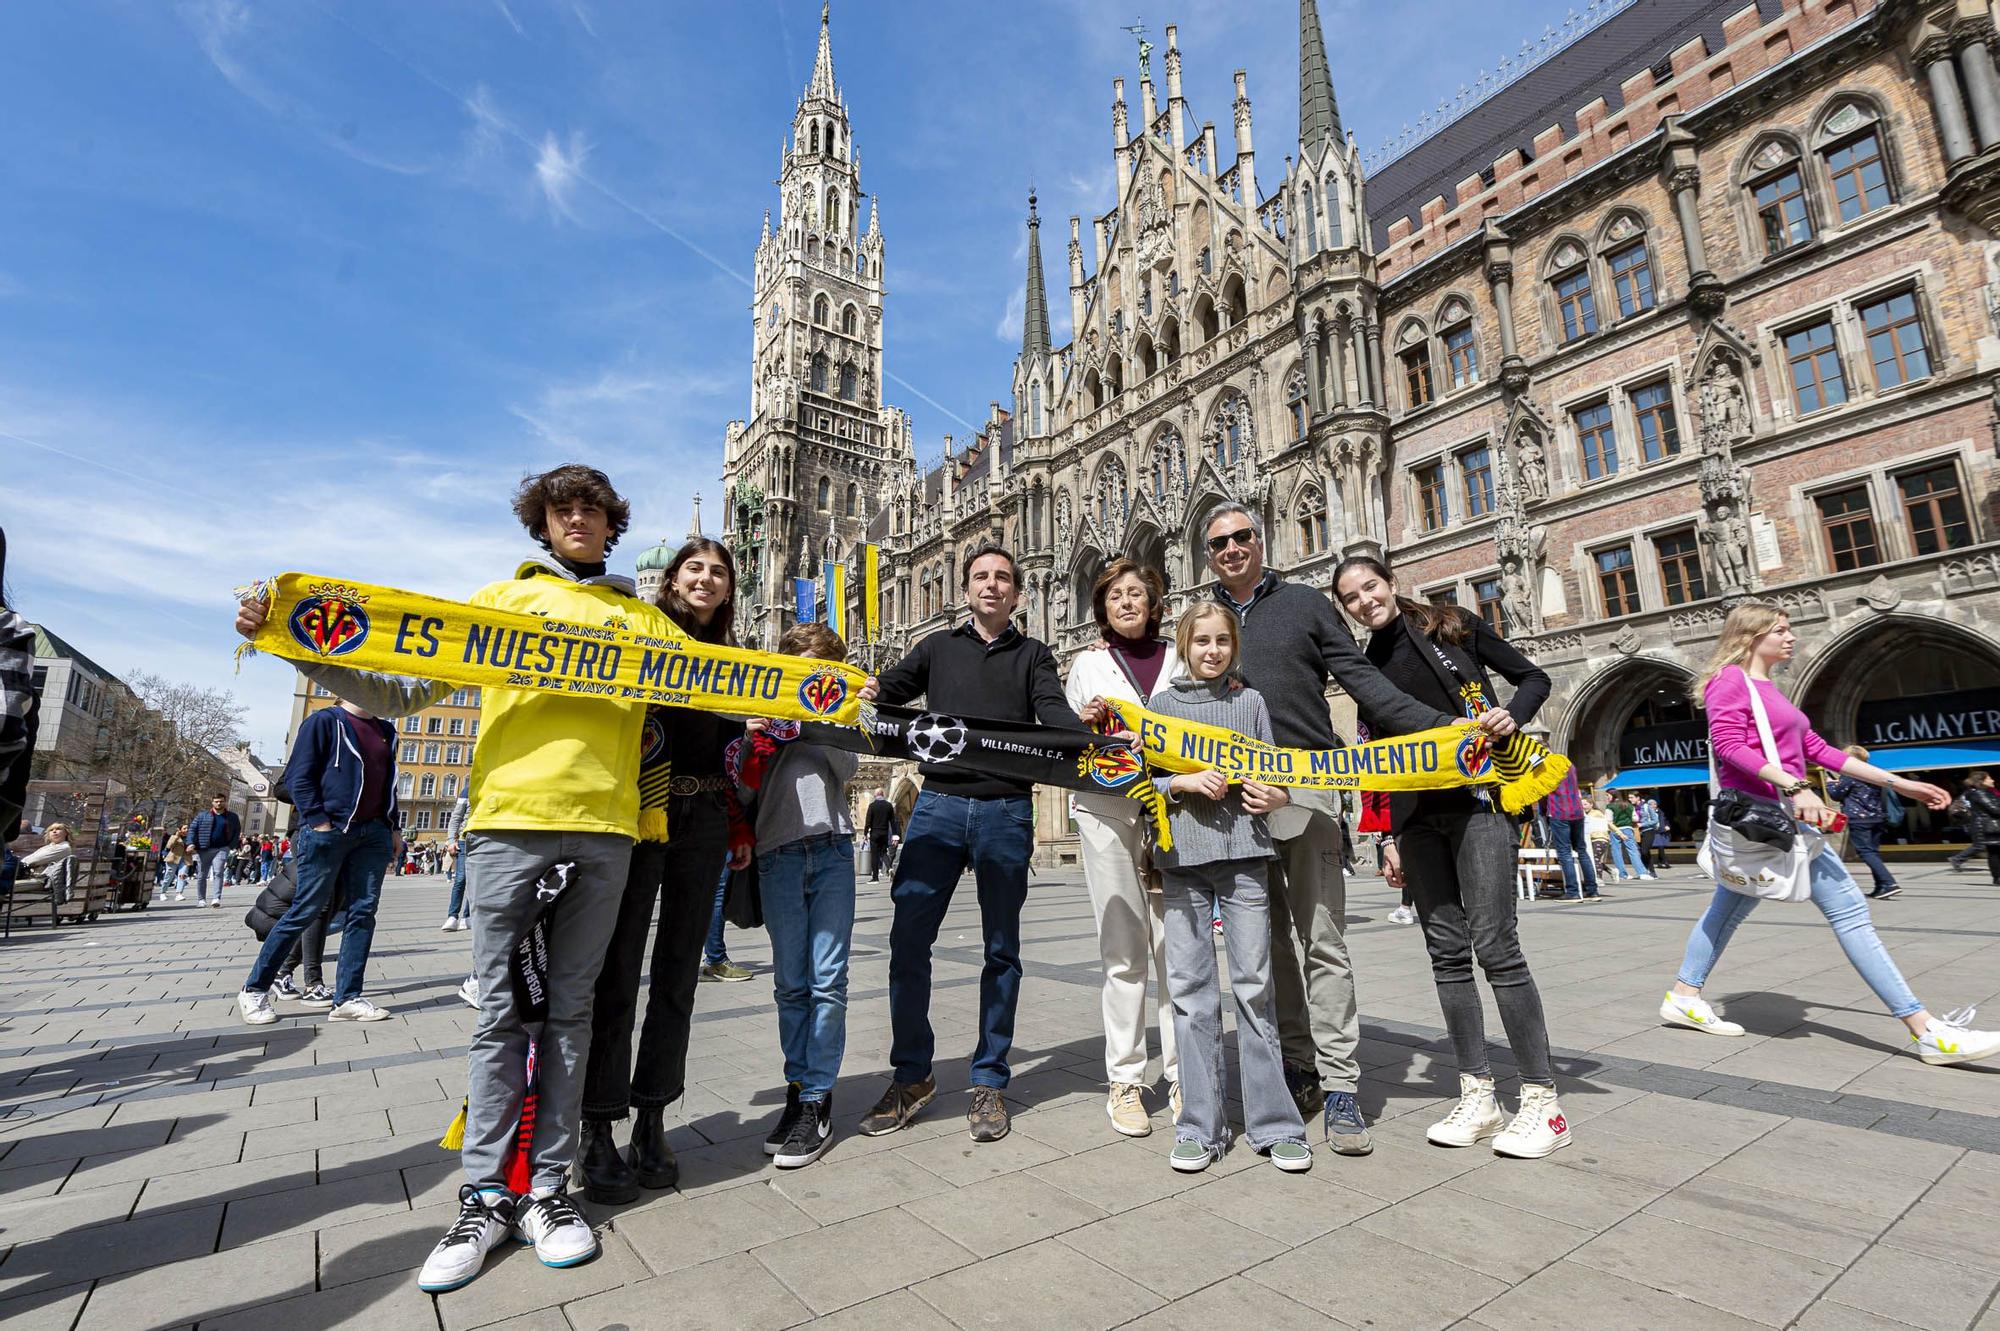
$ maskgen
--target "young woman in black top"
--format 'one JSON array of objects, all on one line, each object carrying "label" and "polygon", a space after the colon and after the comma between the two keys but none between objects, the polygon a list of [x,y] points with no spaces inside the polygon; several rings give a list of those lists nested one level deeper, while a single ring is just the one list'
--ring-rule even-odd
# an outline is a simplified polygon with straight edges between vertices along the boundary
[{"label": "young woman in black top", "polygon": [[[645,739],[670,745],[672,777],[667,812],[670,841],[636,843],[620,912],[597,985],[583,1105],[583,1138],[579,1164],[590,1200],[615,1205],[637,1199],[639,1188],[665,1189],[678,1182],[678,1163],[666,1140],[663,1109],[681,1097],[702,950],[724,864],[741,869],[750,856],[748,829],[723,766],[726,746],[743,733],[743,723],[694,709],[650,708]],[[735,569],[727,548],[707,538],[694,538],[678,550],[667,569],[657,603],[690,639],[733,646]],[[656,898],[660,904],[645,1016],[639,1029],[636,1069],[632,1049],[640,970]],[[612,1124],[636,1109],[629,1161],[615,1146]]]},{"label": "young woman in black top", "polygon": [[[1490,1139],[1497,1154],[1538,1159],[1569,1143],[1569,1129],[1556,1097],[1543,1007],[1518,941],[1515,908],[1517,832],[1513,820],[1479,791],[1456,789],[1393,796],[1385,875],[1392,886],[1408,885],[1432,962],[1434,981],[1459,1065],[1461,1099],[1445,1119],[1428,1129],[1428,1141],[1443,1146],[1471,1146]],[[1335,593],[1349,615],[1371,634],[1365,656],[1399,689],[1422,702],[1470,716],[1497,742],[1531,719],[1550,694],[1550,678],[1477,618],[1458,607],[1427,605],[1399,595],[1387,566],[1359,555],[1343,561],[1335,573]],[[1521,1077],[1520,1108],[1510,1124],[1495,1098],[1481,1004],[1471,973],[1475,954],[1494,994]],[[1489,666],[1516,687],[1507,708],[1499,708],[1487,670]],[[1363,716],[1377,739],[1401,733],[1376,716]]]}]

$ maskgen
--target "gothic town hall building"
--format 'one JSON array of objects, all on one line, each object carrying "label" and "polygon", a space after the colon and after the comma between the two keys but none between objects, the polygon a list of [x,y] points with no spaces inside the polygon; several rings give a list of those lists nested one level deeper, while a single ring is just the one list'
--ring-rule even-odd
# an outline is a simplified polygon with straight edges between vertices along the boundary
[{"label": "gothic town hall building", "polygon": [[[883,253],[879,227],[856,228],[859,163],[832,71],[827,29],[784,156],[780,222],[760,242],[752,416],[727,434],[727,525],[762,642],[791,621],[790,578],[845,559],[858,609],[860,543],[881,545],[881,660],[962,615],[959,562],[978,541],[1000,539],[1021,557],[1024,627],[1067,656],[1097,639],[1089,590],[1105,560],[1127,553],[1166,571],[1176,610],[1207,584],[1197,531],[1204,510],[1227,498],[1262,514],[1271,562],[1287,577],[1327,588],[1338,559],[1359,550],[1386,556],[1407,593],[1474,608],[1551,673],[1556,690],[1538,725],[1590,781],[1658,791],[1684,839],[1698,816],[1707,752],[1688,693],[1732,600],[1753,593],[1785,604],[1802,641],[1787,684],[1826,733],[1940,782],[2000,761],[2000,515],[1993,498],[2000,425],[2000,96],[1992,5],[1972,0],[1598,0],[1563,42],[1367,172],[1340,114],[1315,0],[1300,0],[1300,139],[1259,170],[1246,77],[1199,80],[1229,98],[1223,130],[1196,115],[1171,25],[1159,65],[1143,47],[1134,100],[1115,79],[1110,121],[1118,191],[1102,216],[1067,219],[1069,344],[1051,345],[1039,216],[1030,198],[1023,340],[1007,409],[920,472],[903,413],[881,404]],[[1068,822],[1050,793],[1038,819],[1046,854],[1061,856]],[[1899,839],[1937,841],[1943,825],[1916,811]]]}]

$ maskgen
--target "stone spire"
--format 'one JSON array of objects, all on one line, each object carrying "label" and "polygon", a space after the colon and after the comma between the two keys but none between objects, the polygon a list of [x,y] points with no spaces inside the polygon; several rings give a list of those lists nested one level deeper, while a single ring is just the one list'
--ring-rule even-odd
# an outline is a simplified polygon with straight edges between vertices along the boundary
[{"label": "stone spire", "polygon": [[692,516],[687,538],[691,540],[703,536],[701,517],[701,497],[698,491],[693,494]]},{"label": "stone spire", "polygon": [[1302,155],[1315,156],[1322,143],[1330,136],[1338,144],[1343,136],[1315,0],[1300,0],[1300,140]]},{"label": "stone spire", "polygon": [[809,97],[817,97],[831,102],[837,99],[830,49],[830,3],[822,3],[822,19],[813,73],[805,95]]},{"label": "stone spire", "polygon": [[1043,268],[1039,242],[1039,221],[1036,209],[1036,197],[1032,190],[1029,199],[1027,273],[1022,354],[1024,358],[1047,357],[1050,353],[1050,336]]}]

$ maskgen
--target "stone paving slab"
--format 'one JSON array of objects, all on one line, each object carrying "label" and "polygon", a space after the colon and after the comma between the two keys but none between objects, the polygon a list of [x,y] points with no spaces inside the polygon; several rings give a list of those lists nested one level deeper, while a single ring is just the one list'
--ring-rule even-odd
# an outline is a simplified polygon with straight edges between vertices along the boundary
[{"label": "stone paving slab", "polygon": [[[1738,931],[1709,995],[1752,1032],[1738,1041],[1660,1026],[1654,1011],[1709,891],[1687,870],[1620,888],[1604,906],[1526,905],[1520,931],[1543,992],[1573,1144],[1543,1163],[1429,1147],[1423,1133],[1455,1091],[1455,1072],[1417,932],[1384,921],[1394,897],[1372,876],[1351,884],[1348,925],[1363,1005],[1361,1102],[1376,1122],[1376,1152],[1358,1160],[1321,1153],[1309,1175],[1283,1176],[1239,1144],[1205,1175],[1173,1173],[1163,1093],[1153,1091],[1154,1135],[1120,1139],[1104,1116],[1097,971],[1086,894],[1073,875],[1038,876],[1029,898],[1009,1137],[976,1146],[963,1129],[978,972],[976,899],[964,892],[942,930],[935,993],[941,1095],[907,1132],[864,1139],[851,1130],[887,1075],[887,887],[862,884],[835,1147],[808,1170],[776,1171],[760,1148],[783,1100],[766,948],[760,935],[732,931],[731,949],[757,980],[700,987],[687,1094],[668,1122],[684,1170],[680,1188],[593,1213],[607,1250],[593,1265],[556,1273],[510,1245],[471,1287],[436,1300],[414,1289],[414,1271],[454,1212],[458,1170],[435,1143],[461,1096],[472,1013],[455,1000],[469,940],[440,932],[442,880],[396,879],[386,895],[368,986],[396,1017],[375,1027],[334,1026],[300,1009],[265,1029],[238,1025],[232,994],[255,946],[230,912],[166,907],[0,943],[9,988],[0,1004],[0,1325],[25,1331],[164,1327],[581,1331],[612,1327],[1058,1327],[1916,1327],[2000,1329],[2000,1069],[1927,1069],[1858,980],[1816,912],[1764,906]],[[2000,890],[1934,869],[1903,868],[1904,897],[1873,907],[1879,930],[1916,990],[1938,1009],[1993,1002],[2000,989]]]}]

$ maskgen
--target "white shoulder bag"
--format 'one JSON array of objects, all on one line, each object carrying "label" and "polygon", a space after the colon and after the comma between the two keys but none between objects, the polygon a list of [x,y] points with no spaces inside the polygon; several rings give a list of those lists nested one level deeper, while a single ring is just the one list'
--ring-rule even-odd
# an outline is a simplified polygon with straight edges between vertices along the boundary
[{"label": "white shoulder bag", "polygon": [[[1785,901],[1807,901],[1811,895],[1811,866],[1825,844],[1821,830],[1795,819],[1796,833],[1791,847],[1785,850],[1749,838],[1717,821],[1711,811],[1705,838],[1697,857],[1698,866],[1725,888],[1748,896]],[[1781,766],[1770,724],[1758,691],[1745,671],[1744,679],[1765,757],[1772,766]],[[1709,787],[1712,802],[1719,790],[1712,742],[1709,757]]]}]

